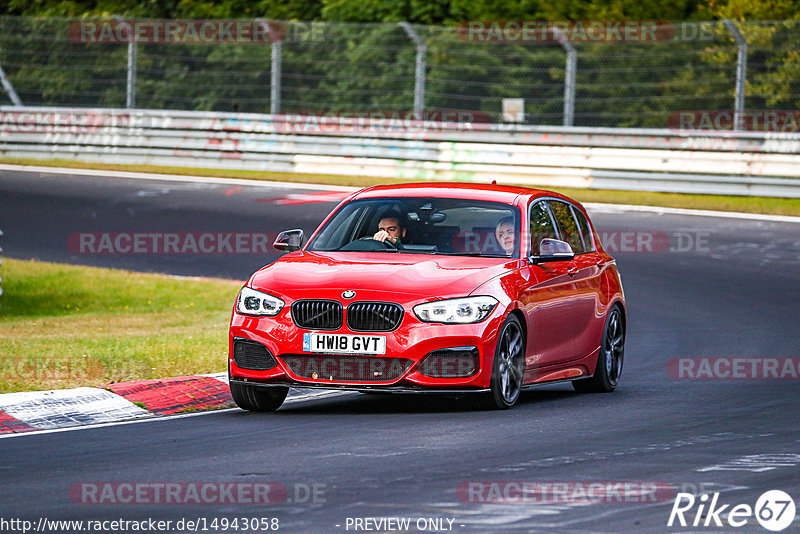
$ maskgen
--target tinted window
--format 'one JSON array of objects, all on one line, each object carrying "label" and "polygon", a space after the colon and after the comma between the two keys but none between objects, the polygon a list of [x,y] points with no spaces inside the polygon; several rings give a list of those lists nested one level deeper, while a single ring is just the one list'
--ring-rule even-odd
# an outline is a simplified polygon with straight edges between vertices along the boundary
[{"label": "tinted window", "polygon": [[585,252],[582,236],[569,204],[562,202],[550,200],[549,205],[557,223],[561,240],[569,243],[574,253],[579,254]]},{"label": "tinted window", "polygon": [[586,252],[592,252],[595,250],[590,228],[587,219],[581,211],[573,206],[572,209],[581,231]]},{"label": "tinted window", "polygon": [[557,235],[548,209],[544,200],[536,203],[531,207],[530,222],[531,250],[531,255],[539,255],[539,245],[542,239],[548,238],[553,239],[557,239]]}]

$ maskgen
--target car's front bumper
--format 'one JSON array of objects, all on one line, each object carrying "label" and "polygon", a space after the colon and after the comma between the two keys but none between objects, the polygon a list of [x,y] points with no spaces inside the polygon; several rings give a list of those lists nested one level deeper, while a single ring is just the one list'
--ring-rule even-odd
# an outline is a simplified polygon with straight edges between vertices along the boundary
[{"label": "car's front bumper", "polygon": [[428,386],[426,387],[419,387],[400,385],[387,386],[375,385],[341,384],[315,384],[291,382],[282,382],[278,381],[264,382],[254,381],[246,379],[231,379],[230,382],[245,385],[264,387],[290,387],[300,389],[314,389],[331,390],[354,391],[370,393],[413,394],[439,394],[456,395],[489,392],[490,388],[468,388],[460,389],[452,387],[445,387],[437,388]]},{"label": "car's front bumper", "polygon": [[[479,391],[489,388],[497,334],[503,319],[502,312],[496,309],[488,319],[476,324],[447,325],[421,322],[407,310],[400,328],[391,332],[377,332],[368,334],[386,336],[386,353],[382,355],[362,356],[310,353],[303,350],[303,334],[317,331],[300,328],[293,323],[288,309],[273,317],[255,317],[233,314],[229,336],[229,370],[231,380],[249,384],[284,385],[299,387],[337,388],[349,390],[399,392],[438,392]],[[385,380],[358,380],[327,376],[309,377],[297,372],[297,360],[304,357],[328,358],[333,369],[337,360],[363,358],[399,359],[407,363],[404,371],[397,378]],[[434,377],[424,373],[421,364],[432,352],[464,347],[476,347],[478,355],[477,369],[470,376],[446,377]],[[249,340],[263,345],[274,359],[275,366],[264,371],[238,366],[234,356],[234,344],[236,339]],[[364,332],[350,331],[346,325],[336,331],[324,331],[330,334],[364,335]],[[294,358],[294,364],[286,363],[289,358]]]}]

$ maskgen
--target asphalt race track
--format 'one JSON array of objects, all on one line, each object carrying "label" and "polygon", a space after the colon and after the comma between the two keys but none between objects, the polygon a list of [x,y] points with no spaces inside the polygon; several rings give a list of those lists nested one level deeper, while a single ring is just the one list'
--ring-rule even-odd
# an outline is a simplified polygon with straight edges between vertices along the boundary
[{"label": "asphalt race track", "polygon": [[[0,500],[3,518],[62,520],[193,520],[278,518],[281,532],[396,531],[390,523],[363,522],[367,518],[410,519],[407,531],[494,532],[767,532],[752,514],[741,528],[728,525],[726,518],[735,504],[754,506],[766,490],[786,491],[800,506],[800,377],[787,372],[762,379],[733,379],[734,368],[719,367],[713,376],[676,378],[676,358],[724,358],[743,374],[769,359],[797,366],[800,349],[800,224],[608,210],[591,214],[617,260],[625,285],[629,316],[625,364],[620,388],[611,395],[580,395],[564,384],[526,391],[515,409],[503,412],[474,412],[456,398],[346,394],[287,404],[276,414],[253,414],[236,409],[157,421],[29,435],[0,440]],[[0,171],[0,225],[5,256],[179,274],[243,279],[278,254],[83,254],[68,245],[71,235],[87,232],[274,232],[299,227],[310,232],[333,207],[332,195],[307,190],[134,180]],[[278,483],[284,490],[272,504],[221,503],[217,504],[91,504],[80,492],[109,483],[190,485],[210,482],[243,484]],[[684,514],[689,525],[667,527],[677,493],[696,494],[696,504]],[[586,499],[584,491],[595,482],[604,484],[601,498]],[[729,505],[720,515],[708,515],[710,500],[719,491],[716,507]],[[703,494],[710,496],[694,527]],[[798,531],[800,516],[784,532]],[[518,487],[541,489],[522,494]]]}]

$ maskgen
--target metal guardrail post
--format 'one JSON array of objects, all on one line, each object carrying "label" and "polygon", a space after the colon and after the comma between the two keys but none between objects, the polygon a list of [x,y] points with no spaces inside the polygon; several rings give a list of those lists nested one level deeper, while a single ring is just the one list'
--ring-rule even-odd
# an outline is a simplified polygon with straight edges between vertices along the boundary
[{"label": "metal guardrail post", "polygon": [[744,120],[744,105],[746,89],[746,73],[747,67],[748,45],[745,38],[733,21],[727,19],[723,19],[723,23],[728,31],[732,34],[737,44],[738,49],[737,54],[737,64],[735,88],[734,130],[740,130]]},{"label": "metal guardrail post", "polygon": [[281,78],[282,42],[278,40],[271,44],[271,87],[270,110],[271,115],[280,113],[281,103]]},{"label": "metal guardrail post", "polygon": [[125,21],[118,15],[113,15],[112,19],[120,22],[128,26],[130,38],[128,42],[127,59],[127,77],[126,100],[126,108],[131,109],[135,107],[136,70],[137,58],[137,46],[134,29],[129,23]]},{"label": "metal guardrail post", "polygon": [[[0,66],[0,82],[14,105],[18,107],[24,106],[10,81],[8,79],[1,65]],[[2,235],[1,231],[0,235]]]},{"label": "metal guardrail post", "polygon": [[281,63],[282,59],[282,40],[273,36],[271,27],[268,22],[261,18],[254,19],[261,24],[264,29],[266,34],[269,35],[271,43],[271,63],[270,86],[270,114],[280,114],[281,104],[281,87],[282,67]]},{"label": "metal guardrail post", "polygon": [[130,109],[135,108],[136,78],[137,46],[135,40],[133,40],[128,43],[128,54],[127,77],[126,107]]},{"label": "metal guardrail post", "polygon": [[573,126],[574,118],[575,92],[575,83],[577,64],[577,51],[573,44],[571,44],[562,31],[558,28],[553,27],[552,29],[555,36],[566,52],[565,79],[564,94],[563,117],[563,126]]},{"label": "metal guardrail post", "polygon": [[423,114],[425,105],[426,57],[427,46],[424,42],[413,28],[408,22],[399,22],[398,24],[416,45],[415,89],[414,94],[414,111],[420,119],[423,119]]}]

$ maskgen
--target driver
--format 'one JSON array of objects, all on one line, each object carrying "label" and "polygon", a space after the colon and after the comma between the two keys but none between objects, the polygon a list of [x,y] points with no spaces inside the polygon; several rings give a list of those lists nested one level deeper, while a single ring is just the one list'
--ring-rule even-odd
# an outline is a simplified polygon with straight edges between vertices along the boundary
[{"label": "driver", "polygon": [[402,245],[401,241],[406,235],[407,229],[399,217],[394,215],[386,215],[380,219],[378,227],[378,232],[374,234],[373,239],[379,241],[383,242],[387,241],[395,246]]}]

